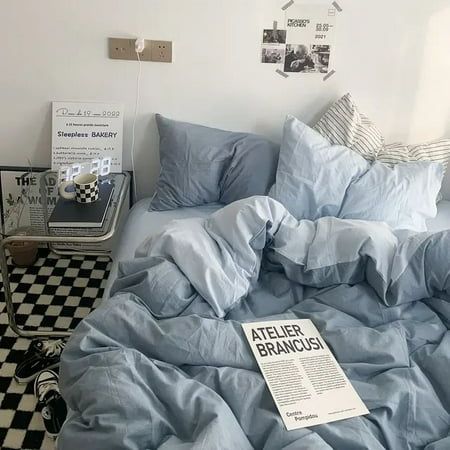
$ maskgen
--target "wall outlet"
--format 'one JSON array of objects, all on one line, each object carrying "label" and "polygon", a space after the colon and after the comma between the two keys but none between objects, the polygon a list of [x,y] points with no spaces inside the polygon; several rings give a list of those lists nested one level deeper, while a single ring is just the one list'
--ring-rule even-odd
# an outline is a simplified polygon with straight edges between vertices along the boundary
[{"label": "wall outlet", "polygon": [[[126,60],[130,60],[137,61],[137,57],[135,49],[135,45],[136,39],[109,38],[108,40],[109,58],[114,59]],[[140,53],[140,57],[141,61],[151,61],[150,41],[146,40],[144,50]]]},{"label": "wall outlet", "polygon": [[[172,62],[172,41],[157,41],[145,40],[145,46],[143,51],[139,55],[141,61],[165,62],[170,63]],[[128,60],[137,61],[137,57],[135,49],[135,43],[136,39],[108,38],[108,48],[109,58],[112,59]]]},{"label": "wall outlet", "polygon": [[150,45],[151,61],[156,62],[172,63],[172,41],[157,41],[151,40]]}]

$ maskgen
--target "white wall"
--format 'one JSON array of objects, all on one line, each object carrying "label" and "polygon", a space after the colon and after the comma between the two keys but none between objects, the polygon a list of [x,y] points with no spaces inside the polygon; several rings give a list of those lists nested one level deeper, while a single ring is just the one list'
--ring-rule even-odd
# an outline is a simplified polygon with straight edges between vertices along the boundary
[{"label": "white wall", "polygon": [[107,36],[115,36],[173,40],[175,47],[174,64],[143,63],[141,109],[137,123],[137,161],[140,196],[151,192],[159,170],[157,138],[153,114],[160,112],[170,117],[224,128],[258,132],[279,140],[284,115],[291,112],[306,121],[314,121],[338,95],[351,91],[364,110],[378,124],[389,140],[411,142],[450,136],[450,86],[449,82],[450,0],[338,0],[344,11],[339,15],[335,50],[331,64],[337,73],[326,82],[313,75],[293,76],[286,80],[275,74],[272,66],[259,64],[260,45],[262,29],[283,18],[280,7],[288,0],[0,0],[0,164],[25,165],[28,157],[36,165],[49,166],[51,139],[50,100],[120,101],[126,105],[125,138],[125,166],[130,167],[129,146],[138,63],[112,60],[107,58]]}]

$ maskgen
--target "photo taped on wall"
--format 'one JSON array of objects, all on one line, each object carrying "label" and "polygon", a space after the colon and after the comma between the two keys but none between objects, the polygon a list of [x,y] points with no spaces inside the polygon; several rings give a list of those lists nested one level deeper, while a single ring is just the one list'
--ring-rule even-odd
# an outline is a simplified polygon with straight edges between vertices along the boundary
[{"label": "photo taped on wall", "polygon": [[286,47],[286,54],[285,58],[284,71],[288,73],[328,73],[330,50],[330,45],[321,45],[289,44]]},{"label": "photo taped on wall", "polygon": [[287,32],[286,30],[270,29],[264,29],[263,34],[263,43],[266,44],[285,44],[286,42],[286,38]]},{"label": "photo taped on wall", "polygon": [[284,60],[285,54],[285,46],[283,45],[278,46],[270,45],[263,45],[262,49],[262,53],[261,62],[268,64],[282,64]]}]

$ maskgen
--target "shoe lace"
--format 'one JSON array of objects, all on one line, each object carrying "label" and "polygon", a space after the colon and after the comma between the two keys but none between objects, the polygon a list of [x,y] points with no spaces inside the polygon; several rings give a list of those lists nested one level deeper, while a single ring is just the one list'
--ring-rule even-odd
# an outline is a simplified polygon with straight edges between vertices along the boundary
[{"label": "shoe lace", "polygon": [[53,390],[54,391],[59,392],[58,387],[54,379],[50,380],[41,382],[39,386],[39,402],[43,402],[48,392]]},{"label": "shoe lace", "polygon": [[45,341],[43,342],[42,351],[46,356],[59,356],[64,348],[65,348],[66,343],[64,339],[58,339],[60,340],[50,341]]}]

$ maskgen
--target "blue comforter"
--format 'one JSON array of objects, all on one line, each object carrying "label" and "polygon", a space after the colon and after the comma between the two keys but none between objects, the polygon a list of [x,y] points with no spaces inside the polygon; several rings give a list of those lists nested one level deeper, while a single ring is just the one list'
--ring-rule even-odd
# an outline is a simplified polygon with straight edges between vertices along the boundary
[{"label": "blue comforter", "polygon": [[[136,259],[122,264],[110,298],[79,324],[62,355],[60,386],[71,412],[57,442],[60,449],[282,449],[450,449],[450,407],[450,232],[398,236],[382,223],[322,218],[315,222],[294,220],[280,203],[266,197],[255,197],[231,204],[208,218],[172,221],[160,234],[147,240],[138,249]],[[240,322],[265,319],[310,318],[316,325],[370,411],[370,415],[288,432],[284,427],[243,334]]]}]

